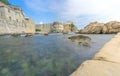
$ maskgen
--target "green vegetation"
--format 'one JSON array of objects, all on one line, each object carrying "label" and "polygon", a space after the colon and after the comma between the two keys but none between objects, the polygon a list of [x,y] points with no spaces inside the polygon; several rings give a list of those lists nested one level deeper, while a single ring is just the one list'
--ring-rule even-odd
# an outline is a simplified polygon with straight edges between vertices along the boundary
[{"label": "green vegetation", "polygon": [[10,5],[9,1],[7,0],[0,0],[2,2],[8,5]]},{"label": "green vegetation", "polygon": [[40,29],[35,29],[36,32],[40,32],[42,30]]}]

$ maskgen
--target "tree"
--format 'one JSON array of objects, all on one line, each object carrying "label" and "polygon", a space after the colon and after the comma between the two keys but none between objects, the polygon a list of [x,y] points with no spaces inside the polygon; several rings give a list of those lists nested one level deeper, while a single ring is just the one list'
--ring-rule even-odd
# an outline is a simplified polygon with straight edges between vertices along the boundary
[{"label": "tree", "polygon": [[10,5],[9,1],[7,0],[0,0],[2,2],[8,5]]}]

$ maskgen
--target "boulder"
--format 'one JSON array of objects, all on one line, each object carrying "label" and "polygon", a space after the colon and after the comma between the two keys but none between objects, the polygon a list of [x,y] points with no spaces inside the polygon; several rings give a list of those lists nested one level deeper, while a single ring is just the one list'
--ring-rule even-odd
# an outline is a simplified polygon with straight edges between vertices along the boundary
[{"label": "boulder", "polygon": [[101,23],[95,22],[91,23],[84,28],[85,29],[80,30],[80,33],[91,34],[109,34],[116,33],[120,32],[120,22],[116,21],[111,21],[107,23]]},{"label": "boulder", "polygon": [[90,34],[92,33],[93,34],[97,34],[102,33],[102,31],[104,24],[102,23],[94,22],[92,23],[91,23],[84,28],[84,29],[79,32],[81,33],[83,33],[88,34],[86,33]]},{"label": "boulder", "polygon": [[79,41],[81,40],[84,41],[82,40],[87,41],[91,41],[91,38],[87,36],[81,35],[77,35],[79,36],[72,36],[67,38],[70,39],[72,41]]},{"label": "boulder", "polygon": [[105,33],[116,33],[120,32],[120,22],[116,21],[112,21],[107,23],[106,22],[105,27],[109,30]]},{"label": "boulder", "polygon": [[85,46],[89,47],[90,46],[91,38],[87,36],[81,35],[77,35],[79,36],[74,36],[68,37],[69,40],[78,42],[78,45],[83,46]]}]

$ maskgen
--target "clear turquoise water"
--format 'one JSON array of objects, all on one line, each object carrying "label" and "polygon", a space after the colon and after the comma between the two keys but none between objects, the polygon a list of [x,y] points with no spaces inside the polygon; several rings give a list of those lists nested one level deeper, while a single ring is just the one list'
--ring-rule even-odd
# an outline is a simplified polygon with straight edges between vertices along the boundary
[{"label": "clear turquoise water", "polygon": [[76,34],[61,35],[63,34],[52,34],[47,36],[39,35],[35,35],[32,37],[18,37],[4,36],[0,36],[0,76],[69,76],[72,72],[76,70],[79,65],[84,61],[90,59],[98,52],[100,48],[114,36],[113,34],[105,35],[86,35],[90,37],[91,37],[92,41],[90,45],[92,46],[90,47],[85,47],[79,46],[76,42],[72,42],[67,39],[69,37],[74,35]]}]

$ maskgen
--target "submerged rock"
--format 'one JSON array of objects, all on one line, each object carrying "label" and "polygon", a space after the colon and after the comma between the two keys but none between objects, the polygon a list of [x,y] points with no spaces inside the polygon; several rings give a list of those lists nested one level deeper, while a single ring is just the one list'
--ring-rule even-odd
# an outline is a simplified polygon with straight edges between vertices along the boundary
[{"label": "submerged rock", "polygon": [[102,49],[94,56],[93,60],[86,61],[83,63],[81,65],[77,70],[70,75],[71,76],[120,76],[120,46],[119,48],[120,44],[120,33],[118,34],[107,43],[106,43]]},{"label": "submerged rock", "polygon": [[10,36],[16,37],[20,37],[22,35],[20,34],[13,34]]},{"label": "submerged rock", "polygon": [[45,36],[48,36],[50,34],[48,33],[44,33]]},{"label": "submerged rock", "polygon": [[32,37],[34,35],[32,34],[26,34],[25,37]]},{"label": "submerged rock", "polygon": [[91,38],[87,36],[81,35],[77,35],[79,36],[72,36],[67,38],[72,41],[77,41],[80,46],[90,46]]},{"label": "submerged rock", "polygon": [[82,46],[90,47],[90,43],[88,42],[78,42],[79,45]]},{"label": "submerged rock", "polygon": [[91,38],[87,36],[81,35],[77,35],[79,36],[72,36],[67,38],[70,39],[72,41],[78,41],[82,40],[87,41],[91,41]]}]

